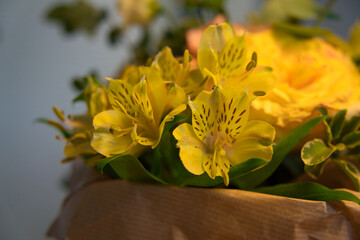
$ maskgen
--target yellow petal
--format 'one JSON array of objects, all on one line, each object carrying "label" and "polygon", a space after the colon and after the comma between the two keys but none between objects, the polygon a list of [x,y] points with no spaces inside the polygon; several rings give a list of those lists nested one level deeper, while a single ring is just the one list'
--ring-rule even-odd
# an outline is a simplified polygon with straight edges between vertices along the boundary
[{"label": "yellow petal", "polygon": [[235,165],[251,158],[261,158],[270,161],[272,157],[273,152],[272,143],[275,137],[275,129],[269,124],[263,121],[254,120],[247,123],[244,131],[241,135],[236,143],[230,147],[226,147],[226,153],[230,161],[231,165]]},{"label": "yellow petal", "polygon": [[225,150],[219,147],[217,147],[214,151],[213,153],[207,153],[205,157],[203,163],[203,167],[209,176],[213,179],[217,176],[221,176],[224,178],[224,182],[226,186],[229,184],[229,178],[228,174],[230,166],[230,164],[229,160],[225,154],[226,154]]},{"label": "yellow petal", "polygon": [[204,172],[203,165],[203,160],[205,156],[205,147],[203,143],[198,139],[193,130],[190,124],[185,123],[178,126],[173,132],[174,137],[178,140],[177,146],[181,149],[179,154],[182,162],[186,169],[190,172],[196,175],[200,175]]},{"label": "yellow petal", "polygon": [[191,60],[191,57],[189,52],[187,49],[184,51],[183,60],[183,68],[186,69],[187,69],[189,65],[188,65]]},{"label": "yellow petal", "polygon": [[82,155],[89,154],[93,154],[95,153],[94,149],[90,146],[90,136],[85,133],[77,133],[69,139],[64,148],[64,155],[69,158],[77,157]]},{"label": "yellow petal", "polygon": [[[160,136],[161,135],[157,135],[151,134],[151,129],[150,132],[148,128],[145,128],[148,126],[143,127],[135,125],[132,131],[131,135],[133,139],[134,139],[140,144],[144,146],[154,146],[153,148],[157,147],[154,145],[159,142]],[[149,127],[151,127],[150,125]]]},{"label": "yellow petal", "polygon": [[209,105],[211,93],[204,91],[203,90],[193,102],[189,100],[189,105],[192,111],[192,121],[193,129],[196,135],[201,141],[205,142],[208,135],[212,129],[215,123],[215,114],[214,109],[212,109],[210,103]]},{"label": "yellow petal", "polygon": [[193,99],[203,90],[206,88],[208,82],[207,80],[209,79],[203,77],[199,69],[193,69],[191,70],[190,70],[181,83],[180,87],[184,89],[186,96],[190,96],[192,100]]},{"label": "yellow petal", "polygon": [[145,121],[143,125],[150,124],[148,125],[153,124],[155,123],[152,105],[148,96],[148,86],[147,82],[144,77],[143,77],[138,84],[135,85],[133,89],[133,99],[135,100],[136,104],[138,110],[136,118],[145,118],[140,120],[141,121]]},{"label": "yellow petal", "polygon": [[159,125],[166,115],[174,109],[181,105],[186,103],[186,96],[184,90],[176,84],[169,82],[165,82],[161,77],[158,72],[151,68],[143,68],[144,73],[146,79],[148,83],[148,96],[151,102],[152,107],[154,114],[154,119],[156,124]]},{"label": "yellow petal", "polygon": [[276,77],[274,73],[271,68],[258,66],[250,73],[245,76],[241,79],[235,78],[229,79],[224,82],[224,86],[232,86],[240,90],[247,90],[249,94],[253,97],[264,96],[274,88],[276,84]]},{"label": "yellow petal", "polygon": [[165,47],[155,58],[153,65],[158,69],[160,70],[161,76],[165,82],[166,81],[177,83],[177,80],[182,77],[181,76],[182,68],[179,63],[178,61],[173,55],[170,48],[169,47]]},{"label": "yellow petal", "polygon": [[94,131],[92,140],[91,141],[91,145],[96,151],[105,156],[108,157],[119,154],[122,154],[128,151],[129,151],[130,147],[136,147],[136,145],[133,145],[133,140],[130,133],[126,134],[119,137],[114,136],[108,129],[106,129],[101,128]]},{"label": "yellow petal", "polygon": [[105,88],[98,88],[91,94],[90,98],[89,107],[89,113],[91,117],[95,116],[96,114],[105,110],[108,109],[108,98],[104,89]]},{"label": "yellow petal", "polygon": [[167,87],[166,83],[161,77],[160,73],[153,68],[143,67],[141,70],[144,75],[146,80],[148,84],[147,85],[148,90],[147,94],[152,106],[154,120],[156,124],[160,124],[164,111],[166,105],[167,95],[168,90]]},{"label": "yellow petal", "polygon": [[120,79],[122,79],[129,83],[129,84],[133,86],[138,83],[141,79],[141,74],[138,67],[134,65],[129,65],[125,67],[122,74],[121,75]]},{"label": "yellow petal", "polygon": [[126,114],[133,116],[134,114],[138,109],[135,100],[132,95],[133,91],[133,86],[123,80],[118,80],[108,79],[110,82],[108,89],[108,94],[110,103],[113,109],[124,112]]},{"label": "yellow petal", "polygon": [[221,53],[219,60],[219,69],[221,78],[225,81],[229,78],[237,76],[245,71],[245,62],[246,54],[245,41],[243,36],[237,36],[228,41]]},{"label": "yellow petal", "polygon": [[94,117],[93,124],[94,128],[96,129],[100,127],[109,129],[111,128],[118,131],[128,128],[132,126],[132,122],[124,113],[114,110],[107,110],[109,111],[104,111],[98,114]]},{"label": "yellow petal", "polygon": [[186,110],[186,106],[185,104],[181,104],[181,105],[174,109],[167,115],[165,117],[161,123],[159,127],[159,135],[158,139],[152,146],[152,148],[155,148],[157,146],[161,139],[161,137],[163,133],[164,128],[166,123],[173,120],[175,115],[177,115],[182,112]]},{"label": "yellow petal", "polygon": [[207,28],[203,33],[201,37],[198,49],[197,57],[198,65],[202,73],[204,74],[204,68],[208,69],[212,73],[217,73],[217,62],[216,55],[219,56],[227,41],[234,37],[234,32],[231,26],[227,23],[223,23],[219,25],[212,25]]},{"label": "yellow petal", "polygon": [[[165,106],[163,111],[162,113],[162,117],[166,116],[167,115],[172,111],[171,115],[175,115],[180,113],[186,109],[184,109],[184,105],[186,102],[186,96],[183,88],[182,88],[175,84],[169,83],[171,84],[167,84],[167,91],[166,98],[162,100],[165,102]],[[175,112],[173,110],[177,109]]]},{"label": "yellow petal", "polygon": [[218,131],[226,135],[228,143],[234,143],[244,130],[249,116],[249,111],[250,103],[248,95],[244,91],[240,91],[230,87],[226,87],[221,92],[221,96],[216,117]]}]

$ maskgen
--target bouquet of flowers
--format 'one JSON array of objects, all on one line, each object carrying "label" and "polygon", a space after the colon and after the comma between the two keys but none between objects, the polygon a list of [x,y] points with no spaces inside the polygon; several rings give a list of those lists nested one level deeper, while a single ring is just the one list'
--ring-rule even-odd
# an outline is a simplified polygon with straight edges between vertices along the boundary
[{"label": "bouquet of flowers", "polygon": [[[306,27],[299,24],[304,20],[325,17],[322,10],[318,17],[311,13],[320,7],[311,1],[304,1],[302,14],[290,10],[279,15],[271,11],[277,3],[286,1],[268,1],[261,14],[254,15],[251,27],[227,23],[223,14],[205,27],[206,17],[196,24],[185,23],[176,29],[170,29],[159,45],[160,50],[155,54],[147,50],[150,32],[147,27],[155,16],[167,13],[156,1],[120,1],[125,24],[116,30],[118,35],[134,23],[141,24],[146,32],[136,51],[134,64],[127,65],[120,74],[103,82],[95,76],[89,76],[79,81],[81,92],[73,101],[83,101],[87,107],[87,113],[67,116],[56,107],[52,108],[60,121],[44,119],[40,120],[59,129],[62,135],[57,137],[65,142],[65,163],[80,157],[91,170],[95,165],[99,172],[111,178],[142,182],[184,187],[221,188],[238,189],[292,198],[320,201],[337,201],[344,200],[355,202],[352,206],[354,219],[360,219],[359,208],[360,200],[354,191],[332,189],[313,181],[329,173],[332,179],[343,178],[326,170],[335,166],[346,175],[349,183],[345,186],[360,191],[360,93],[359,54],[359,36],[360,25],[355,25],[349,42],[344,41],[328,30],[317,27]],[[224,12],[221,1],[184,1],[187,10],[211,12],[212,16]],[[132,188],[162,192],[159,186],[133,184]],[[173,195],[186,190],[196,195],[194,188],[175,188]],[[358,230],[349,231],[347,236],[358,236]],[[303,174],[310,176],[313,180],[304,182]],[[349,220],[354,227],[359,227],[359,222]],[[222,201],[226,202],[223,192],[219,192]],[[211,189],[202,189],[204,197]],[[115,32],[109,33],[113,40]],[[177,36],[182,36],[177,43]]]}]

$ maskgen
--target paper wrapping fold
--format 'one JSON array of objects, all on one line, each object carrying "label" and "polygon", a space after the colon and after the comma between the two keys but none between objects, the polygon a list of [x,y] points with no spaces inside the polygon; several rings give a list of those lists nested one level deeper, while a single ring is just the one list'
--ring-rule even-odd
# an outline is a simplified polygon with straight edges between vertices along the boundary
[{"label": "paper wrapping fold", "polygon": [[245,191],[228,189],[215,189],[185,188],[169,186],[137,183],[120,180],[112,180],[102,177],[90,168],[85,169],[76,166],[72,181],[72,192],[64,202],[60,213],[51,226],[48,232],[48,236],[60,239],[172,239],[180,240],[187,239],[360,239],[360,206],[355,203],[346,201],[340,202],[322,202],[293,199]]}]

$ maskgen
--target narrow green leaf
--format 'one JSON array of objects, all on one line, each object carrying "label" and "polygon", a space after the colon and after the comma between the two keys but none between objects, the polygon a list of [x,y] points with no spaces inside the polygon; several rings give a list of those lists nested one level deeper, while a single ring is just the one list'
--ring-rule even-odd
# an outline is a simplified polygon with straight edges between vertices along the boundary
[{"label": "narrow green leaf", "polygon": [[337,139],[339,137],[344,126],[345,118],[347,111],[346,109],[338,111],[332,120],[331,123],[331,130],[333,138],[333,139]]},{"label": "narrow green leaf", "polygon": [[345,200],[352,201],[356,203],[360,204],[360,199],[350,192],[338,190],[333,190],[326,187],[317,183],[307,182],[300,183],[280,184],[275,186],[258,188],[252,191],[262,193],[268,194],[287,197],[294,198],[310,200],[321,201],[336,201]]},{"label": "narrow green leaf", "polygon": [[354,148],[358,146],[360,146],[360,131],[356,131],[348,134],[344,137],[342,142],[349,148]]},{"label": "narrow green leaf", "polygon": [[342,137],[343,137],[348,134],[359,129],[360,125],[360,116],[353,116],[349,121],[345,121],[345,122],[342,133],[341,132]]},{"label": "narrow green leaf", "polygon": [[[176,115],[173,120],[166,123],[159,143],[153,152],[152,156],[151,169],[151,173],[157,176],[163,176],[164,174],[170,177],[176,178],[178,173],[179,172],[177,168],[181,169],[179,165],[182,165],[181,161],[179,160],[178,151],[176,147],[176,140],[174,140],[170,132],[173,127],[178,123],[188,117],[184,115]],[[170,174],[165,172],[170,170]],[[171,179],[165,178],[167,179],[171,181]]]},{"label": "narrow green leaf", "polygon": [[324,126],[327,138],[327,142],[329,146],[330,145],[333,139],[333,138],[330,125],[330,118],[328,116],[328,112],[326,108],[324,107],[319,107],[317,110],[319,111],[321,116],[325,116],[325,119],[323,121]]},{"label": "narrow green leaf", "polygon": [[97,166],[97,170],[101,173],[103,174],[104,167],[111,161],[115,158],[119,156],[115,156],[113,157],[105,158],[101,160]]},{"label": "narrow green leaf", "polygon": [[331,128],[327,120],[325,119],[324,118],[323,122],[327,138],[327,142],[329,146],[330,145],[333,139],[333,137],[332,133]]},{"label": "narrow green leaf", "polygon": [[162,169],[169,178],[169,182],[176,184],[174,185],[179,185],[183,179],[188,177],[192,175],[183,165],[180,159],[179,154],[179,150],[176,146],[177,141],[173,136],[170,131],[164,133],[160,142],[158,146],[154,150],[153,158],[160,158],[162,165]]},{"label": "narrow green leaf", "polygon": [[[255,170],[267,164],[269,162],[263,159],[253,158],[231,167],[229,171],[230,184],[232,181],[236,181],[236,179],[242,175]],[[180,185],[195,186],[208,187],[218,185],[223,183],[224,182],[223,178],[218,176],[214,179],[211,179],[206,173],[203,174],[198,176],[197,175],[193,175],[190,177],[183,180]]]},{"label": "narrow green leaf", "polygon": [[158,182],[164,184],[168,184],[146,170],[138,159],[131,155],[118,155],[113,157],[104,159],[99,163],[97,167],[100,172],[103,172],[113,177],[132,181],[153,182]]},{"label": "narrow green leaf", "polygon": [[333,161],[343,170],[353,183],[358,192],[359,190],[360,192],[360,172],[358,168],[353,164],[349,162],[342,160],[340,160],[338,159]]},{"label": "narrow green leaf", "polygon": [[301,157],[305,165],[313,166],[319,164],[329,158],[332,153],[337,149],[332,146],[328,147],[323,141],[323,140],[315,138],[314,140],[309,141],[305,143],[301,150]]},{"label": "narrow green leaf", "polygon": [[307,122],[299,126],[293,130],[285,137],[275,144],[274,149],[274,153],[271,161],[266,165],[264,167],[252,172],[245,174],[237,179],[236,183],[238,188],[245,189],[254,188],[271,176],[278,167],[285,157],[305,136],[318,124],[326,117],[318,117]]}]

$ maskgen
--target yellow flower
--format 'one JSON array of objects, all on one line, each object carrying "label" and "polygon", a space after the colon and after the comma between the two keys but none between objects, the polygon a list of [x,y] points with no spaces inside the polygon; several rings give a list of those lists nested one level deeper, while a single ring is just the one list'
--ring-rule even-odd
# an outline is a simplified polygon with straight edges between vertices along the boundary
[{"label": "yellow flower", "polygon": [[85,88],[83,92],[84,98],[87,105],[88,111],[90,117],[94,117],[96,114],[105,110],[109,109],[109,103],[107,95],[104,87],[98,86],[90,76],[88,79],[88,84]]},{"label": "yellow flower", "polygon": [[158,1],[156,0],[119,0],[117,6],[118,4],[118,9],[122,17],[123,21],[123,25],[126,26],[133,24],[138,24],[146,26],[156,13],[159,9]]},{"label": "yellow flower", "polygon": [[223,176],[225,185],[229,185],[229,179],[228,172],[231,165],[235,165],[251,158],[261,158],[270,161],[273,153],[272,142],[275,136],[275,129],[269,124],[262,121],[248,121],[250,100],[245,91],[241,91],[228,87],[221,90],[217,87],[211,93],[204,91],[199,94],[195,101],[189,101],[189,105],[192,111],[192,125],[185,123],[177,127],[173,132],[174,137],[178,140],[177,146],[180,148],[180,157],[186,169],[193,174],[199,175],[205,172],[213,179],[217,176]]},{"label": "yellow flower", "polygon": [[[91,131],[93,130],[92,121],[92,116],[109,108],[108,98],[104,88],[99,86],[93,79],[89,77],[87,82],[88,84],[84,89],[81,95],[87,106],[89,112],[79,115],[68,115],[66,119],[64,112],[53,106],[53,110],[59,119],[60,123],[53,120],[46,120],[47,123],[59,129],[63,134],[65,138],[61,141],[65,142],[64,153],[66,157],[62,162],[67,162],[77,157],[83,157],[87,165],[92,166],[96,165],[100,161],[102,157],[92,148],[90,144],[92,137]],[[60,140],[60,135],[56,137]]]},{"label": "yellow flower", "polygon": [[183,88],[186,94],[193,98],[199,94],[203,89],[205,82],[198,68],[191,68],[190,63],[190,56],[188,50],[185,51],[183,59],[183,64],[179,63],[179,60],[174,57],[170,48],[166,46],[162,51],[158,53],[154,60],[152,64],[152,68],[156,69],[161,75],[164,81],[172,82]]},{"label": "yellow flower", "polygon": [[216,85],[223,87],[230,86],[238,88],[240,90],[247,90],[251,96],[262,96],[272,89],[275,83],[275,79],[272,73],[272,69],[267,67],[257,67],[257,53],[253,51],[248,59],[244,36],[235,36],[234,31],[230,25],[226,23],[223,23],[219,25],[213,25],[209,27],[203,32],[199,45],[197,59],[199,67],[204,76],[211,77]]},{"label": "yellow flower", "polygon": [[[277,79],[277,84],[273,91],[266,96],[255,100],[252,104],[253,108],[251,118],[265,120],[276,126],[278,139],[283,137],[294,128],[304,122],[316,115],[316,108],[322,106],[328,108],[330,113],[343,109],[350,108],[353,114],[359,113],[360,107],[360,80],[359,73],[349,56],[338,50],[323,40],[318,38],[306,39],[300,39],[292,37],[288,35],[276,33],[270,29],[258,32],[247,32],[245,37],[249,47],[258,53],[260,64],[265,64],[269,66],[273,69]],[[312,133],[319,134],[321,130],[320,127],[317,132]],[[239,33],[243,32],[239,29]]]},{"label": "yellow flower", "polygon": [[102,112],[95,116],[93,122],[95,130],[91,144],[96,151],[108,157],[117,154],[126,153],[134,155],[138,155],[149,146],[155,148],[159,141],[163,131],[166,122],[172,120],[175,115],[185,110],[186,106],[185,104],[186,100],[183,90],[173,83],[166,83],[157,72],[147,68],[141,68],[143,74],[140,81],[136,84],[132,85],[125,80],[116,80],[110,79],[110,84],[108,90],[109,98],[112,110]]}]

